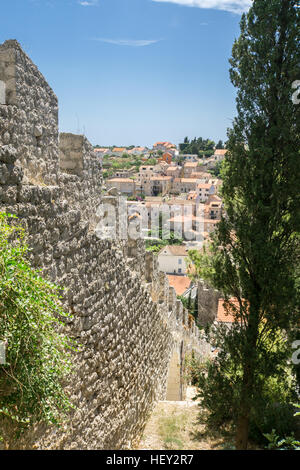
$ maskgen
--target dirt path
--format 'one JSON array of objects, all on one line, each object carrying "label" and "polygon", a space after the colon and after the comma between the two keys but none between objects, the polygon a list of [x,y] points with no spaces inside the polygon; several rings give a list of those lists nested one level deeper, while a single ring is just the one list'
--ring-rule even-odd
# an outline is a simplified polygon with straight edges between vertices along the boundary
[{"label": "dirt path", "polygon": [[188,387],[186,401],[160,401],[156,406],[149,421],[146,426],[143,436],[137,448],[143,450],[166,450],[170,449],[179,450],[211,450],[219,448],[223,441],[209,438],[204,433],[204,426],[198,423],[197,418],[199,414],[199,404],[191,399],[195,395],[196,391],[194,387]]}]

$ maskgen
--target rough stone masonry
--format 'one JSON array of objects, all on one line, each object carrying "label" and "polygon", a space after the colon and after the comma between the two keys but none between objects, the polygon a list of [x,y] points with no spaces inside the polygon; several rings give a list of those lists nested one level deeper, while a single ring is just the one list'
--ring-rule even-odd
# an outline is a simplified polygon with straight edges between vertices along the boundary
[{"label": "rough stone masonry", "polygon": [[0,46],[0,205],[2,210],[16,214],[28,229],[32,263],[43,270],[43,275],[66,288],[65,305],[73,314],[73,320],[68,326],[70,332],[82,345],[82,351],[74,356],[75,371],[68,381],[67,388],[76,407],[62,429],[38,425],[17,442],[10,442],[11,448],[66,449],[110,449],[129,448],[140,435],[157,399],[184,399],[184,359],[188,351],[203,355],[208,352],[208,346],[176,297],[174,289],[169,287],[166,276],[158,270],[156,261],[152,254],[146,253],[142,241],[100,240],[94,233],[96,209],[101,199],[101,167],[92,147],[85,137],[68,134],[58,134],[58,103],[55,95],[37,68],[23,51],[17,41],[9,40]]}]

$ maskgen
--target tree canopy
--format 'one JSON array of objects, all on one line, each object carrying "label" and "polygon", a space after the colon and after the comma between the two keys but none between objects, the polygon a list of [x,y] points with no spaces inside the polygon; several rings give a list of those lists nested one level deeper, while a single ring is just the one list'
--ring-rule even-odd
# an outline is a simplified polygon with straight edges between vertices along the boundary
[{"label": "tree canopy", "polygon": [[[290,336],[297,326],[299,319],[299,272],[296,267],[299,262],[300,155],[299,108],[292,101],[294,73],[299,69],[299,10],[295,0],[255,0],[248,13],[243,15],[240,23],[241,33],[233,45],[230,74],[232,83],[237,89],[237,116],[234,121],[233,128],[228,131],[227,156],[222,169],[223,184],[222,195],[227,214],[218,225],[213,238],[210,252],[194,259],[200,277],[204,277],[224,295],[226,310],[234,315],[235,322],[229,332],[225,330],[218,337],[219,347],[224,353],[220,354],[211,377],[215,385],[211,390],[232,389],[236,412],[233,417],[236,425],[236,448],[243,449],[247,447],[250,418],[258,407],[259,396],[264,396],[264,384],[276,378],[288,380],[291,369],[287,373],[287,359],[292,356]],[[232,381],[228,381],[228,366],[233,372]]]}]

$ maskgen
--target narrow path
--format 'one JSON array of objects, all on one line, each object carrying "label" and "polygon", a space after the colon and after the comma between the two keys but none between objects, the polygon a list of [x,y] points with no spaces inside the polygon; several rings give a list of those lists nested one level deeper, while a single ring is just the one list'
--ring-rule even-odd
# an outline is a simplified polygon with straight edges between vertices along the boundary
[{"label": "narrow path", "polygon": [[192,400],[196,393],[195,387],[188,387],[186,401],[162,401],[158,402],[144,431],[143,436],[137,448],[141,450],[170,450],[211,450],[219,448],[221,441],[209,438],[204,433],[204,426],[198,422],[199,408],[199,403]]}]

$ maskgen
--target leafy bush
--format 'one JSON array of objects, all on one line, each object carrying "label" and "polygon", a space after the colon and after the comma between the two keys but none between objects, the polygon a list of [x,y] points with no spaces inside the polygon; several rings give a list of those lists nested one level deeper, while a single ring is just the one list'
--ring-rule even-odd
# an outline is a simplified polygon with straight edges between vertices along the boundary
[{"label": "leafy bush", "polygon": [[[234,425],[238,415],[238,406],[242,381],[241,365],[229,354],[224,349],[220,349],[219,337],[224,337],[229,344],[231,340],[232,331],[226,331],[224,326],[219,326],[215,331],[210,333],[210,340],[217,349],[218,353],[215,358],[206,364],[206,369],[200,372],[197,379],[198,389],[198,398],[201,398],[201,408],[205,410],[204,416],[207,427],[212,430],[219,428],[234,430]],[[291,434],[297,430],[297,418],[293,417],[294,409],[293,402],[296,398],[295,380],[288,365],[283,363],[282,367],[278,367],[271,375],[260,374],[255,378],[260,383],[259,392],[252,397],[254,405],[251,409],[249,424],[249,439],[264,446],[267,442],[264,434],[271,433],[272,429],[276,429],[277,434],[282,438]]]},{"label": "leafy bush", "polygon": [[237,400],[236,400],[238,392],[234,384],[234,383],[238,384],[238,380],[235,380],[232,366],[228,362],[226,373],[220,373],[220,365],[214,361],[208,361],[205,370],[199,370],[196,379],[198,389],[197,398],[201,398],[201,407],[206,411],[205,420],[207,427],[212,430],[219,428],[226,427],[236,419],[238,411],[236,406]]},{"label": "leafy bush", "polygon": [[201,360],[194,355],[194,353],[190,354],[187,354],[185,358],[185,375],[186,381],[193,385],[193,386],[198,385],[199,381],[199,377],[203,372],[206,369],[207,365],[205,361]]},{"label": "leafy bush", "polygon": [[264,434],[265,437],[269,443],[266,447],[269,450],[300,450],[300,443],[297,439],[296,441],[294,434],[285,438],[281,439],[277,434],[274,428],[271,433]]},{"label": "leafy bush", "polygon": [[[299,409],[300,409],[300,404],[294,404],[295,407]],[[300,416],[300,412],[296,412],[295,415],[296,416]]]},{"label": "leafy bush", "polygon": [[62,309],[59,294],[59,288],[50,282],[42,278],[39,271],[32,268],[28,260],[28,247],[25,241],[25,232],[15,221],[12,215],[0,213],[0,340],[6,343],[6,364],[0,364],[0,424],[3,424],[1,434],[5,433],[3,425],[9,423],[19,430],[39,421],[57,424],[61,421],[62,416],[70,409],[71,404],[62,387],[62,381],[71,369],[70,354],[75,345],[67,336],[59,332],[59,327],[70,317]]},{"label": "leafy bush", "polygon": [[266,437],[271,430],[276,430],[276,432],[281,439],[296,432],[297,426],[296,418],[294,416],[294,409],[293,405],[286,403],[267,403],[263,408],[256,410],[252,414],[252,419],[250,420],[249,437],[254,441],[261,444],[266,444]]}]

